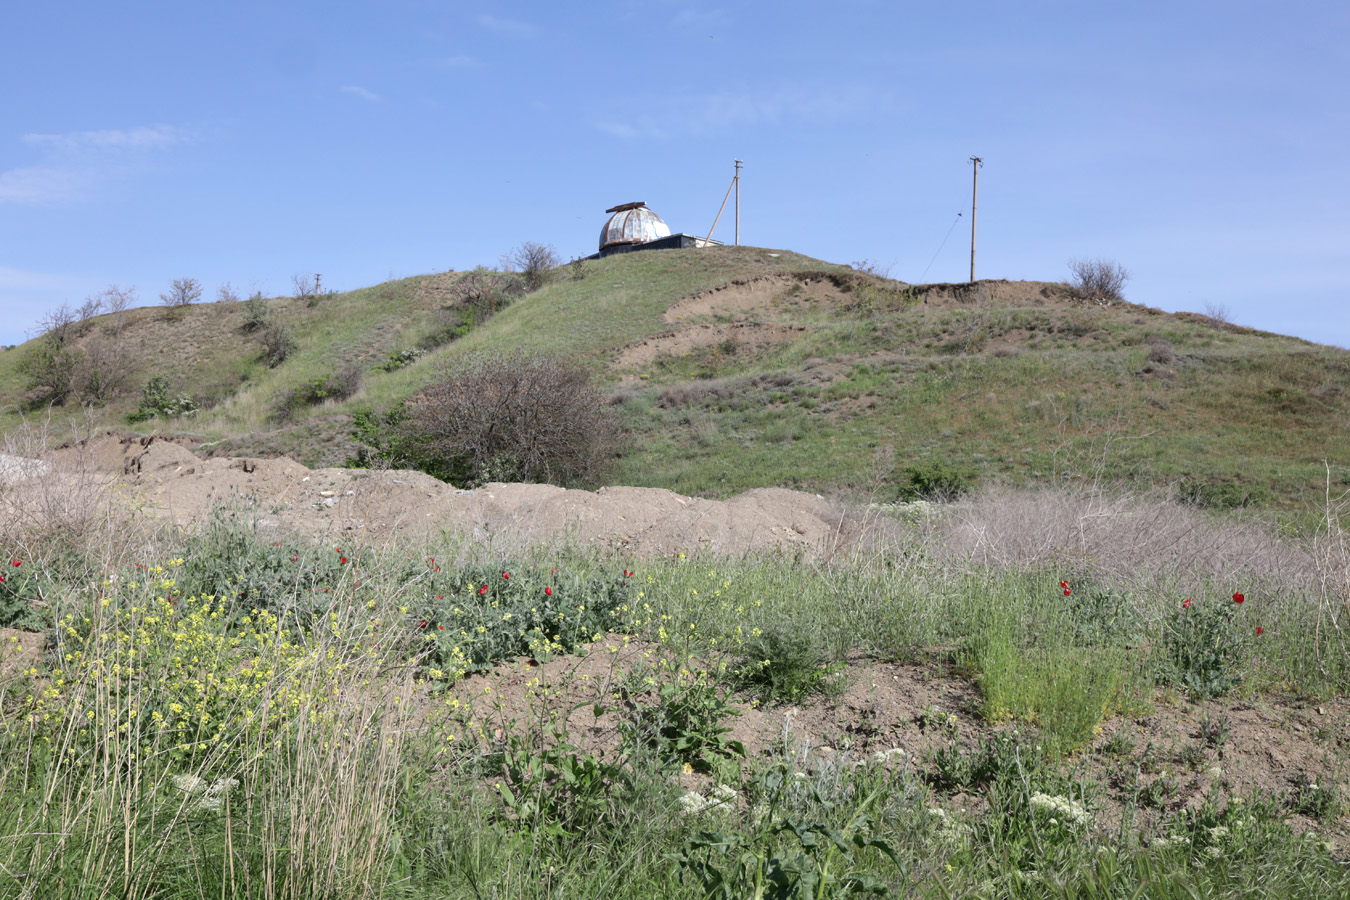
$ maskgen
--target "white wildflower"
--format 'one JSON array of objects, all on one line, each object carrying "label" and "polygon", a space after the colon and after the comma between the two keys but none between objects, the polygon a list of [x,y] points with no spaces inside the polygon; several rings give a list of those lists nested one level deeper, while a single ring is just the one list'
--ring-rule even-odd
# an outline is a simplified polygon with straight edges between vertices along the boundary
[{"label": "white wildflower", "polygon": [[1061,819],[1067,824],[1073,826],[1085,825],[1092,821],[1092,814],[1083,806],[1077,802],[1067,798],[1049,795],[1038,791],[1031,796],[1030,803],[1033,809],[1046,814],[1050,817],[1051,824],[1058,824]]},{"label": "white wildflower", "polygon": [[895,747],[884,751],[880,750],[876,751],[872,754],[872,761],[877,764],[884,764],[893,759],[903,759],[907,752],[902,748]]},{"label": "white wildflower", "polygon": [[170,777],[176,787],[182,792],[192,794],[199,793],[207,789],[207,782],[203,779],[196,775],[187,774],[189,775],[175,775]]}]

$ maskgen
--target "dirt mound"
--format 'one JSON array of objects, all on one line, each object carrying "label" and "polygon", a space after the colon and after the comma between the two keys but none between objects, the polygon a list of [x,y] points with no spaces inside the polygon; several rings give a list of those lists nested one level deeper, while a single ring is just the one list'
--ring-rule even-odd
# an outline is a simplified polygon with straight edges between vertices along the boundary
[{"label": "dirt mound", "polygon": [[[736,554],[773,550],[813,556],[834,552],[852,535],[846,513],[818,496],[781,489],[757,489],[723,502],[687,497],[663,489],[611,487],[588,491],[533,484],[490,484],[476,490],[461,490],[419,472],[391,470],[310,469],[286,457],[267,459],[217,457],[203,460],[185,444],[152,437],[130,439],[109,432],[77,445],[66,446],[49,455],[55,476],[78,469],[112,490],[132,496],[145,511],[185,526],[197,523],[215,503],[235,498],[257,503],[263,527],[283,528],[318,537],[348,535],[380,543],[398,536],[430,536],[445,530],[492,542],[544,543],[568,540],[644,555],[706,550]],[[31,478],[15,488],[42,490]]]},{"label": "dirt mound", "polygon": [[704,317],[729,317],[733,319],[743,319],[753,314],[759,319],[769,314],[796,311],[816,306],[831,308],[843,304],[844,298],[865,276],[834,272],[803,272],[789,275],[761,276],[735,280],[679,300],[668,309],[663,318],[670,324],[694,321]]},{"label": "dirt mound", "polygon": [[649,365],[661,356],[681,356],[706,348],[724,344],[728,345],[728,354],[758,354],[791,341],[795,336],[806,331],[805,326],[738,322],[727,324],[702,324],[692,325],[630,345],[621,352],[615,364],[621,369],[632,369]]}]

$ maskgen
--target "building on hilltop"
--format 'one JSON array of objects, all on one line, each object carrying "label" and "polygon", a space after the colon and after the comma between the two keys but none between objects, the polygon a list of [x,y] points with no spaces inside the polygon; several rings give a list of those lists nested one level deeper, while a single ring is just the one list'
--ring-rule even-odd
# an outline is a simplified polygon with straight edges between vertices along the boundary
[{"label": "building on hilltop", "polygon": [[642,201],[617,205],[606,210],[611,215],[601,230],[598,253],[589,258],[596,259],[619,253],[625,253],[641,250],[695,247],[720,246],[721,242],[683,233],[672,233],[668,225]]}]

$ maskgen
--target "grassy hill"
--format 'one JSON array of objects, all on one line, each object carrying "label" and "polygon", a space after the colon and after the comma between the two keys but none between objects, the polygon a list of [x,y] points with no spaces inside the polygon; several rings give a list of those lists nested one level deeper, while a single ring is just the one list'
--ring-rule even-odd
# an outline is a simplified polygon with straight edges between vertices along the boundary
[{"label": "grassy hill", "polygon": [[[719,497],[764,484],[859,494],[896,481],[911,464],[946,464],[975,477],[1019,482],[1102,477],[1178,484],[1187,495],[1218,506],[1257,502],[1302,508],[1324,495],[1329,463],[1335,488],[1350,484],[1350,353],[1187,313],[1171,314],[1127,303],[1101,306],[1076,300],[1063,284],[983,281],[972,285],[909,285],[784,251],[742,247],[629,254],[561,267],[541,291],[485,306],[466,272],[412,277],[306,302],[292,297],[268,300],[271,321],[293,335],[297,346],[284,362],[269,369],[259,334],[247,328],[248,304],[193,306],[177,321],[150,307],[122,314],[120,345],[130,350],[125,392],[94,412],[102,424],[124,428],[140,402],[140,386],[156,374],[202,407],[193,417],[153,418],[133,426],[142,431],[199,433],[209,453],[286,453],[310,465],[336,465],[351,455],[350,420],[359,408],[383,409],[418,390],[458,356],[483,350],[538,349],[586,361],[621,411],[632,440],[611,481]],[[0,354],[0,429],[16,425],[27,384],[18,367],[32,343]],[[108,315],[88,323],[74,347],[105,340],[118,323]],[[406,366],[386,365],[393,355],[429,347]],[[339,380],[357,391],[341,399],[332,396]]]}]

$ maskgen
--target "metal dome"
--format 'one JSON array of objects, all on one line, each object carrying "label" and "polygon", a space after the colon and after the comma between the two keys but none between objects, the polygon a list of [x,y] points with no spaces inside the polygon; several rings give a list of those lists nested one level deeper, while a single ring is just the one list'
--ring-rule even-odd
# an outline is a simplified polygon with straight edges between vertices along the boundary
[{"label": "metal dome", "polygon": [[671,235],[670,229],[662,219],[642,202],[633,202],[619,205],[606,210],[611,216],[602,229],[599,244],[601,250],[614,245],[643,243]]}]

